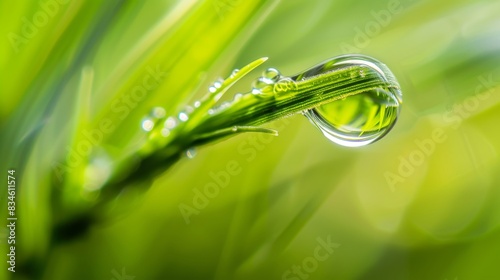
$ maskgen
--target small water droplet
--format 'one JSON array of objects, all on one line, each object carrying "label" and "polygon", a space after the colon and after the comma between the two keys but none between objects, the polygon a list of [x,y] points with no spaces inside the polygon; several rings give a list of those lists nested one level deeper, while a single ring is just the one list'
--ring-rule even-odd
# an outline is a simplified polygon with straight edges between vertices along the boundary
[{"label": "small water droplet", "polygon": [[193,107],[188,105],[189,106],[186,106],[184,111],[188,114],[192,113],[194,110],[194,108]]},{"label": "small water droplet", "polygon": [[270,96],[274,94],[273,91],[273,86],[271,85],[275,84],[270,80],[266,78],[262,77],[260,77],[252,83],[252,92],[254,95],[263,96]]},{"label": "small water droplet", "polygon": [[[356,147],[369,144],[385,136],[392,128],[397,120],[402,102],[402,94],[398,86],[381,87],[352,95],[347,95],[340,99],[324,105],[306,111],[305,116],[315,125],[319,128],[328,139],[343,146]],[[396,79],[386,66],[373,58],[359,55],[347,55],[334,58],[310,69],[294,77],[304,79],[338,69],[349,67],[364,67],[359,72],[360,76],[374,75],[378,79],[397,85]]]},{"label": "small water droplet", "polygon": [[233,78],[239,71],[239,69],[234,69],[231,74],[230,77]]},{"label": "small water droplet", "polygon": [[141,126],[143,130],[148,132],[152,130],[160,119],[165,117],[166,113],[165,109],[161,107],[156,107],[152,108],[148,115],[142,120],[141,125]]},{"label": "small water droplet", "polygon": [[189,159],[193,159],[197,154],[197,150],[195,148],[191,148],[187,150],[186,151],[186,155]]},{"label": "small water droplet", "polygon": [[177,126],[177,122],[175,118],[173,117],[168,117],[165,122],[164,126],[168,129],[172,129],[176,127]]},{"label": "small water droplet", "polygon": [[216,92],[217,88],[213,86],[210,86],[209,88],[209,92],[213,93]]},{"label": "small water droplet", "polygon": [[165,117],[166,113],[165,109],[161,107],[155,107],[151,110],[150,115],[152,117],[158,119]]},{"label": "small water droplet", "polygon": [[268,68],[262,73],[262,77],[266,79],[271,83],[274,83],[278,81],[280,77],[280,73],[277,69],[273,68]]},{"label": "small water droplet", "polygon": [[143,130],[147,132],[151,131],[154,127],[155,126],[155,122],[150,118],[144,118],[141,124]]},{"label": "small water droplet", "polygon": [[241,99],[243,96],[243,94],[241,93],[236,93],[233,98],[233,101],[237,101]]},{"label": "small water droplet", "polygon": [[213,85],[214,87],[218,89],[221,88],[223,80],[222,79],[218,79],[220,80],[215,81]]},{"label": "small water droplet", "polygon": [[212,115],[216,112],[212,109],[209,109],[208,112],[209,115]]},{"label": "small water droplet", "polygon": [[183,122],[186,122],[189,118],[188,114],[185,112],[180,112],[178,116],[179,120]]},{"label": "small water droplet", "polygon": [[195,109],[196,108],[200,107],[201,103],[200,101],[195,101],[194,104]]},{"label": "small water droplet", "polygon": [[142,129],[145,131],[151,131],[155,125],[155,124],[152,119],[147,118],[142,121]]}]

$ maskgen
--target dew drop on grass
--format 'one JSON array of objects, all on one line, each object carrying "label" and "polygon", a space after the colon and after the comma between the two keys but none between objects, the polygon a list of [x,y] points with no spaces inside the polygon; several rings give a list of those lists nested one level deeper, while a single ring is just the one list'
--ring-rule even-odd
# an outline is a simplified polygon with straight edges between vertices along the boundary
[{"label": "dew drop on grass", "polygon": [[164,126],[168,129],[172,129],[176,127],[177,126],[177,122],[175,118],[173,117],[169,117],[165,120]]},{"label": "dew drop on grass", "polygon": [[252,85],[252,92],[254,95],[261,96],[270,96],[274,95],[273,87],[276,82],[280,79],[280,73],[277,69],[271,68],[269,68],[263,72],[261,77],[254,81]]},{"label": "dew drop on grass", "polygon": [[399,86],[392,72],[382,63],[370,57],[359,55],[345,55],[328,60],[293,77],[294,80],[306,80],[311,77],[335,70],[345,69],[342,82],[346,84],[363,79],[379,80],[386,82],[388,86],[378,86],[360,93],[345,96],[337,100],[306,111],[304,115],[331,141],[340,145],[351,147],[357,147],[367,145],[384,137],[392,128],[396,122],[401,108],[402,96]]},{"label": "dew drop on grass", "polygon": [[150,115],[152,118],[159,119],[165,117],[166,113],[166,110],[164,108],[160,107],[153,107],[155,108],[151,109]]},{"label": "dew drop on grass", "polygon": [[191,148],[187,150],[186,151],[186,155],[189,159],[193,159],[197,154],[197,150],[195,148]]},{"label": "dew drop on grass", "polygon": [[231,74],[230,77],[231,78],[235,77],[236,75],[239,71],[239,69],[234,69]]},{"label": "dew drop on grass", "polygon": [[185,112],[180,112],[178,116],[179,120],[183,122],[186,122],[189,118],[188,114]]},{"label": "dew drop on grass", "polygon": [[142,120],[141,125],[142,129],[147,132],[151,131],[155,126],[158,121],[162,118],[165,117],[166,113],[165,109],[161,107],[155,107],[153,108],[152,108],[148,115]]},{"label": "dew drop on grass", "polygon": [[154,122],[151,118],[144,118],[141,125],[142,129],[147,132],[151,131],[154,127],[155,123]]}]

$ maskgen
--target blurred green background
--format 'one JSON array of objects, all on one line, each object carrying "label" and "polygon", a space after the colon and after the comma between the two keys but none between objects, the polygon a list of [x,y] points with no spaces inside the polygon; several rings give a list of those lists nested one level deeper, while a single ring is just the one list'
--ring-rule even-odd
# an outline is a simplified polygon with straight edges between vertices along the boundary
[{"label": "blurred green background", "polygon": [[[0,261],[0,279],[434,279],[500,279],[499,259],[500,245],[500,133],[498,129],[500,92],[500,1],[422,1],[410,0],[344,1],[254,1],[232,0],[189,1],[63,1],[0,1],[0,68],[1,173],[16,167],[18,176],[17,201],[17,262],[36,274],[7,271],[7,262]],[[403,110],[395,127],[383,140],[362,148],[345,148],[332,144],[300,114],[266,125],[280,131],[280,137],[246,134],[198,149],[195,158],[184,158],[153,182],[151,188],[125,189],[102,212],[103,220],[77,239],[53,247],[49,229],[56,218],[99,199],[87,178],[98,177],[110,167],[93,161],[90,156],[71,161],[65,158],[87,138],[84,132],[99,128],[106,119],[113,128],[92,144],[93,153],[104,154],[112,160],[130,152],[141,135],[140,122],[153,106],[163,106],[172,115],[204,94],[216,77],[227,77],[232,71],[262,56],[270,57],[265,66],[240,82],[231,94],[249,90],[252,80],[266,67],[275,67],[286,75],[292,75],[329,58],[345,53],[363,53],[385,62],[400,81],[404,96]],[[6,186],[0,193],[2,220],[6,221]],[[0,232],[2,255],[6,260],[8,231]],[[135,96],[136,86],[145,86],[146,76],[153,85]],[[30,265],[31,258],[44,260],[43,268]],[[217,184],[217,192],[205,191]],[[329,240],[333,247],[321,246]],[[64,172],[65,182],[58,180]]]}]

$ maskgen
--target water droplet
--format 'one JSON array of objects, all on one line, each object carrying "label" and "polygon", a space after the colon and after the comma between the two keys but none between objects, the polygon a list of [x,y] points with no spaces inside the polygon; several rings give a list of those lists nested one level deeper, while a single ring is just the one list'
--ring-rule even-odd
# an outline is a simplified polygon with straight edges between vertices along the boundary
[{"label": "water droplet", "polygon": [[239,71],[239,69],[234,69],[231,74],[230,77],[233,78]]},{"label": "water droplet", "polygon": [[173,117],[168,117],[165,122],[164,126],[168,129],[172,129],[176,127],[177,126],[177,122],[175,118]]},{"label": "water droplet", "polygon": [[214,87],[218,89],[221,88],[223,80],[222,79],[218,79],[220,80],[215,81],[213,85]]},{"label": "water droplet", "polygon": [[200,107],[201,103],[200,101],[195,101],[194,104],[195,109],[196,108]]},{"label": "water droplet", "polygon": [[189,118],[188,114],[185,112],[180,112],[178,116],[179,120],[183,122],[187,121]]},{"label": "water droplet", "polygon": [[277,69],[273,68],[268,68],[263,72],[261,77],[254,81],[252,85],[252,93],[259,96],[270,96],[274,95],[274,93],[273,86],[279,81],[281,76],[279,71]]},{"label": "water droplet", "polygon": [[143,130],[147,132],[151,131],[154,127],[155,126],[155,122],[150,118],[144,118],[141,125]]},{"label": "water droplet", "polygon": [[236,93],[233,98],[233,101],[237,101],[241,99],[243,96],[243,94],[241,93]]},{"label": "water droplet", "polygon": [[268,68],[263,72],[262,77],[266,79],[271,83],[274,83],[278,81],[280,77],[280,73],[277,69],[273,68]]},{"label": "water droplet", "polygon": [[268,79],[263,77],[261,77],[254,81],[252,85],[252,93],[256,95],[263,96],[270,96],[274,94],[273,91],[273,85],[274,83]]},{"label": "water droplet", "polygon": [[197,152],[195,148],[191,148],[187,150],[186,151],[186,155],[189,159],[193,159],[197,154]]},{"label": "water droplet", "polygon": [[166,113],[165,109],[161,107],[155,107],[150,110],[148,117],[147,115],[141,123],[141,126],[143,130],[148,132],[152,130],[155,126],[158,121],[162,118],[165,117]]},{"label": "water droplet", "polygon": [[208,112],[209,115],[212,115],[216,112],[212,109],[209,109]]},{"label": "water droplet", "polygon": [[213,86],[210,86],[209,88],[209,92],[213,93],[216,92],[217,88]]},{"label": "water droplet", "polygon": [[[343,146],[356,147],[369,144],[385,136],[392,128],[397,120],[402,102],[402,94],[398,86],[380,87],[352,95],[348,95],[336,101],[306,111],[305,116],[315,125],[319,128],[328,139]],[[334,58],[291,78],[296,79],[304,79],[334,70],[343,69],[349,70],[349,67],[364,67],[359,72],[360,77],[375,77],[384,81],[389,82],[393,85],[398,85],[394,76],[384,64],[372,58],[359,55],[347,55]]]},{"label": "water droplet", "polygon": [[166,113],[165,109],[161,107],[155,107],[151,110],[150,115],[150,116],[157,119],[165,117]]},{"label": "water droplet", "polygon": [[184,111],[188,114],[192,113],[194,110],[194,108],[193,107],[188,105],[189,106],[186,106]]}]

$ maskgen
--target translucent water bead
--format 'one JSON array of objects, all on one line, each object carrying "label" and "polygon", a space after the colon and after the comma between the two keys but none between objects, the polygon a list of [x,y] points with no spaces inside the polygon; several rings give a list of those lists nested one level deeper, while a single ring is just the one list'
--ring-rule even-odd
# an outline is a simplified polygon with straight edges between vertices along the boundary
[{"label": "translucent water bead", "polygon": [[346,69],[344,78],[351,83],[363,79],[372,79],[383,81],[384,86],[380,86],[361,92],[350,95],[346,97],[306,111],[304,114],[313,124],[319,128],[328,139],[340,145],[351,147],[357,147],[369,144],[382,138],[389,132],[396,122],[401,108],[402,96],[399,85],[391,71],[382,63],[370,57],[359,55],[345,55],[330,59],[293,77],[294,81],[302,81],[314,76],[336,70]]},{"label": "translucent water bead", "polygon": [[155,126],[159,119],[165,117],[166,113],[165,109],[161,107],[154,107],[146,117],[142,119],[141,125],[142,129],[147,132],[151,131]]},{"label": "translucent water bead", "polygon": [[255,80],[252,86],[252,92],[254,95],[263,96],[270,96],[274,94],[274,92],[273,88],[275,83],[279,81],[280,77],[280,73],[277,69],[273,68],[268,68],[261,74],[263,75],[256,80]]}]

